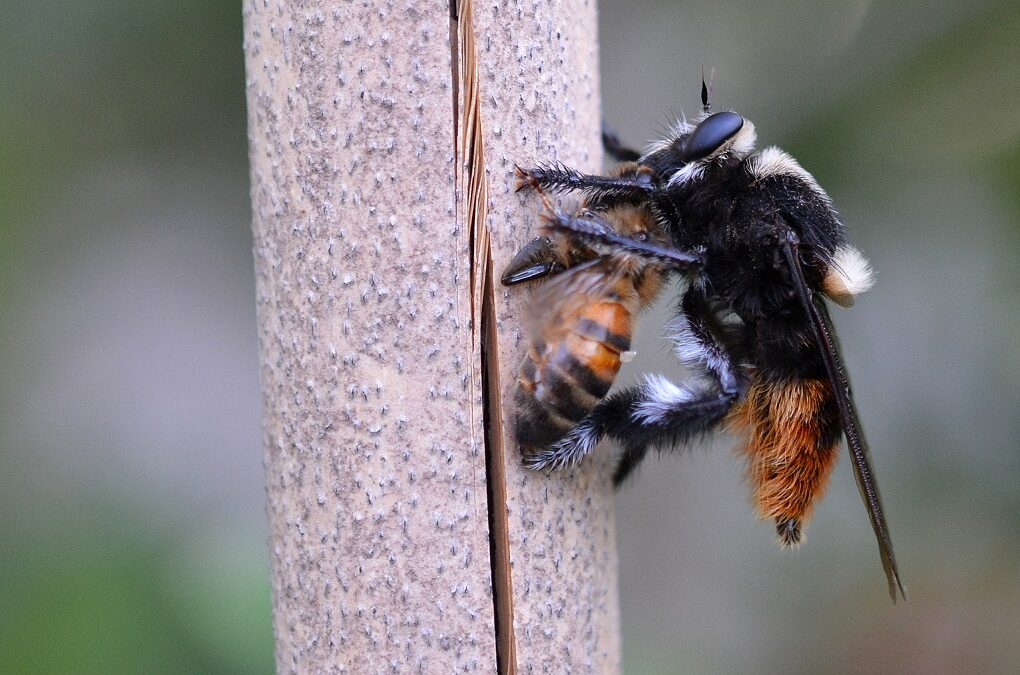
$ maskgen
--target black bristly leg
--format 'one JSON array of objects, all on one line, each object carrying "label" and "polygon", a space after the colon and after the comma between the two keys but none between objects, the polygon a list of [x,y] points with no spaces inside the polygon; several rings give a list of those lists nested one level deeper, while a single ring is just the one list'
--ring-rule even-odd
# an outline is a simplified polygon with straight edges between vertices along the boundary
[{"label": "black bristly leg", "polygon": [[684,295],[679,313],[673,325],[674,352],[680,361],[688,365],[703,368],[714,376],[722,393],[735,399],[739,395],[738,376],[731,356],[717,336],[722,332],[715,316],[702,294],[691,289]]},{"label": "black bristly leg", "polygon": [[560,212],[543,215],[546,222],[543,226],[547,231],[564,231],[590,245],[607,247],[612,250],[642,257],[664,265],[675,271],[687,272],[699,269],[704,265],[704,257],[701,251],[690,252],[660,246],[617,234],[609,224],[597,214],[591,212],[585,217],[579,217]]},{"label": "black bristly leg", "polygon": [[674,325],[673,339],[678,357],[687,364],[696,366],[714,377],[715,384],[696,386],[677,385],[660,375],[648,376],[643,384],[619,391],[598,404],[566,437],[544,451],[532,457],[529,466],[533,468],[560,468],[574,464],[588,454],[602,438],[609,436],[621,442],[623,451],[613,477],[614,485],[620,485],[647,454],[651,446],[673,449],[680,448],[693,438],[711,429],[722,420],[740,395],[740,375],[726,348],[715,335],[713,313],[701,298],[696,296],[684,303]]},{"label": "black bristly leg", "polygon": [[530,187],[539,193],[547,211],[554,211],[545,191],[560,192],[579,191],[586,196],[584,207],[590,211],[604,211],[616,206],[646,204],[668,222],[680,224],[682,220],[667,190],[662,188],[654,178],[650,168],[634,163],[629,172],[633,175],[607,176],[584,174],[563,165],[544,165],[531,169],[524,169],[519,166],[515,167],[518,191]]},{"label": "black bristly leg", "polygon": [[[648,382],[635,388],[637,396],[629,408],[630,416],[624,423],[612,429],[608,434],[621,442],[623,450],[613,475],[614,487],[620,486],[645,457],[652,446],[673,450],[679,449],[693,438],[711,430],[729,411],[734,401],[727,395],[705,390],[692,390],[667,383],[671,387],[684,393],[685,397],[682,401],[653,398],[647,390],[653,382]],[[661,411],[642,416],[642,412],[656,410],[661,404],[666,404]]]},{"label": "black bristly leg", "polygon": [[681,447],[693,437],[709,430],[725,416],[740,395],[740,376],[729,352],[716,334],[721,333],[716,317],[702,295],[693,290],[685,295],[673,329],[674,352],[683,363],[712,375],[716,385],[711,390],[677,386],[660,376],[650,377],[629,396],[628,408],[630,412],[628,419],[619,421],[608,433],[622,441],[623,451],[614,475],[614,485],[620,485],[645,456],[652,445],[671,448]]},{"label": "black bristly leg", "polygon": [[528,467],[534,469],[556,469],[574,465],[593,450],[599,441],[608,436],[618,440],[623,446],[622,457],[613,477],[614,485],[621,484],[653,445],[671,448],[680,447],[691,438],[709,430],[723,417],[732,405],[732,398],[709,389],[695,389],[678,386],[659,376],[651,376],[644,384],[628,388],[611,395],[597,406],[563,439],[529,458]]},{"label": "black bristly leg", "polygon": [[603,123],[602,134],[602,141],[605,151],[613,158],[618,161],[624,162],[631,161],[637,161],[641,156],[640,152],[624,145],[613,129]]},{"label": "black bristly leg", "polygon": [[702,295],[693,290],[686,293],[673,326],[674,352],[681,362],[712,375],[717,388],[699,389],[677,386],[660,376],[649,377],[643,385],[632,390],[628,407],[631,415],[609,431],[609,435],[619,438],[623,446],[623,452],[613,476],[614,485],[619,486],[642,460],[652,445],[674,449],[681,447],[693,437],[708,431],[724,417],[741,394],[740,376],[730,354],[717,335],[720,331],[716,317]]},{"label": "black bristly leg", "polygon": [[645,176],[635,178],[625,177],[614,177],[586,174],[562,165],[542,165],[531,169],[515,168],[519,178],[518,190],[531,185],[553,192],[579,191],[589,196],[590,200],[602,209],[616,204],[644,202],[650,198],[661,193],[661,189]]}]

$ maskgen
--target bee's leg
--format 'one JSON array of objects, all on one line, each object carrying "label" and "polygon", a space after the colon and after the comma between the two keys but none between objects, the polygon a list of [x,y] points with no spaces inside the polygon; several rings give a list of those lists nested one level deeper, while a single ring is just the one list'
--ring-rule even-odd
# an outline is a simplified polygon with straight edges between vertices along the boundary
[{"label": "bee's leg", "polygon": [[603,123],[602,132],[602,143],[605,150],[611,157],[620,162],[637,161],[641,156],[640,152],[625,146],[612,128]]},{"label": "bee's leg", "polygon": [[501,278],[502,284],[508,286],[532,280],[557,274],[565,270],[569,266],[563,255],[550,238],[546,236],[539,236],[532,240],[519,251],[507,266]]},{"label": "bee's leg", "polygon": [[614,177],[586,174],[562,165],[543,165],[530,169],[515,168],[518,178],[518,190],[531,186],[554,192],[580,191],[586,194],[602,208],[609,206],[613,203],[639,203],[660,192],[652,180],[650,174],[640,173],[632,177]]}]

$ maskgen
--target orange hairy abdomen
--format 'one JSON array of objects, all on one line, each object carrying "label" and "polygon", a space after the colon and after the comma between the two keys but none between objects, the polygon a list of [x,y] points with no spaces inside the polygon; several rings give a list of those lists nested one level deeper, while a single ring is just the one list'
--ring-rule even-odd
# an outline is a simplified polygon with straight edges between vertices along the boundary
[{"label": "orange hairy abdomen", "polygon": [[810,517],[813,505],[823,492],[835,463],[838,435],[834,431],[839,419],[831,384],[827,380],[809,379],[767,380],[759,377],[752,384],[745,399],[730,413],[729,422],[734,429],[746,435],[747,442],[744,450],[748,457],[749,476],[754,489],[754,500],[761,516],[778,522],[789,521],[804,522]]}]

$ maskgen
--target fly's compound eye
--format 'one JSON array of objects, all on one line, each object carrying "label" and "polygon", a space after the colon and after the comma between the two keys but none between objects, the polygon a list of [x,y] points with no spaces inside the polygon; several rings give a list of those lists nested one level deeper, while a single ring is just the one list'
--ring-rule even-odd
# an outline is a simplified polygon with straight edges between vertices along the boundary
[{"label": "fly's compound eye", "polygon": [[739,114],[732,112],[720,112],[712,115],[701,122],[684,142],[680,151],[682,161],[689,162],[707,157],[717,150],[725,143],[736,135],[744,125],[744,120]]}]

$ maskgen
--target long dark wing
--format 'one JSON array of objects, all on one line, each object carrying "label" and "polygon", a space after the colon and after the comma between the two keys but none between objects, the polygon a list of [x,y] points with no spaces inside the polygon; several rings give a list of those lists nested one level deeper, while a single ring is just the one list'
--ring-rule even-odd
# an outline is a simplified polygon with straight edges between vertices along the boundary
[{"label": "long dark wing", "polygon": [[790,238],[783,246],[783,252],[801,303],[810,320],[816,341],[822,354],[829,377],[834,389],[844,432],[852,462],[856,481],[877,539],[883,566],[888,582],[890,596],[895,604],[898,592],[906,600],[906,594],[900,579],[894,555],[889,531],[884,515],[878,488],[866,442],[864,438],[852,394],[849,379],[841,355],[838,340],[823,300],[815,295],[805,281],[800,265],[796,237],[790,232]]}]

